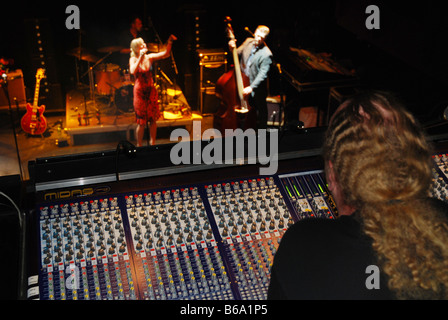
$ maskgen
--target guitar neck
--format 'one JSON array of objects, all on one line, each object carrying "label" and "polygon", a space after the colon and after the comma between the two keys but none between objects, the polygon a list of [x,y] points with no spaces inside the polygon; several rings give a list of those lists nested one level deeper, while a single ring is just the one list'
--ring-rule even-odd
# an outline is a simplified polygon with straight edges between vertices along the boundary
[{"label": "guitar neck", "polygon": [[35,111],[36,110],[38,106],[38,102],[40,86],[40,80],[36,80],[35,92],[34,94],[33,107],[33,111]]},{"label": "guitar neck", "polygon": [[238,55],[237,50],[238,49],[234,48],[232,54],[233,54],[234,66],[236,79],[238,92],[239,97],[242,102],[243,99],[243,89],[244,89],[242,76],[239,59]]}]

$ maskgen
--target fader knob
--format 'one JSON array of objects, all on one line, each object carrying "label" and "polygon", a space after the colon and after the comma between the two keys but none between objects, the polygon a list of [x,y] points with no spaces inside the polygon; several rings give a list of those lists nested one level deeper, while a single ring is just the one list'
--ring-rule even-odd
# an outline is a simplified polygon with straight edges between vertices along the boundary
[{"label": "fader knob", "polygon": [[60,261],[61,263],[62,259],[60,255],[58,254],[55,258],[55,262],[59,263]]},{"label": "fader knob", "polygon": [[44,259],[44,263],[46,264],[50,264],[52,260],[52,258],[51,254],[47,254],[47,255]]},{"label": "fader knob", "polygon": [[280,229],[284,228],[284,220],[282,219],[280,220],[278,225]]},{"label": "fader knob", "polygon": [[257,231],[257,226],[255,222],[253,222],[251,226],[251,232],[253,233]]},{"label": "fader knob", "polygon": [[213,238],[213,235],[211,229],[210,229],[207,234],[206,237],[207,240],[209,240]]}]

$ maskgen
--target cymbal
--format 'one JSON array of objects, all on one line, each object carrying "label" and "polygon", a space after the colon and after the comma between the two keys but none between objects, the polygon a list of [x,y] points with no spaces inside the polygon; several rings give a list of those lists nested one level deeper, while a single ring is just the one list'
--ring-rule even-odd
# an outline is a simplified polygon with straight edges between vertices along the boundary
[{"label": "cymbal", "polygon": [[121,46],[107,46],[109,47],[104,47],[97,50],[98,52],[103,53],[116,52],[120,51],[125,48]]},{"label": "cymbal", "polygon": [[[98,58],[89,52],[88,53],[88,49],[84,48],[77,47],[68,51],[67,50],[67,54],[75,57],[81,60],[82,60],[95,63],[96,62],[99,60]],[[81,53],[81,57],[80,55]]]},{"label": "cymbal", "polygon": [[148,51],[156,53],[165,50],[165,45],[156,43],[147,43],[147,45]]}]

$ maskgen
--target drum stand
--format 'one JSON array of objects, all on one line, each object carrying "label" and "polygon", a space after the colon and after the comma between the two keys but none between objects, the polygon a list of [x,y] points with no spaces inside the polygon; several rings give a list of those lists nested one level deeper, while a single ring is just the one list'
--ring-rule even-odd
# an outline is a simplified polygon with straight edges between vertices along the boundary
[{"label": "drum stand", "polygon": [[[93,70],[95,68],[108,57],[112,54],[112,52],[108,52],[104,57],[99,60],[92,66],[90,66],[90,62],[88,62],[88,70],[80,77],[82,78],[88,74],[89,80],[90,100],[96,113],[99,125],[101,121],[100,118],[100,111],[96,102],[95,91],[95,83],[94,79]],[[85,100],[85,108],[86,110],[84,116],[85,120],[85,124],[88,125],[90,124],[89,119],[89,113],[87,109],[87,103]]]}]

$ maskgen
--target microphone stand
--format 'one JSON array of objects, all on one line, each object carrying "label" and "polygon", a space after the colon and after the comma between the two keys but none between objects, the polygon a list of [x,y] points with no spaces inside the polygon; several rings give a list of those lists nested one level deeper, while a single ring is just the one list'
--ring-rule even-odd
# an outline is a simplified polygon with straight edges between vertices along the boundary
[{"label": "microphone stand", "polygon": [[[177,88],[177,84],[178,70],[177,65],[172,51],[171,49],[170,55],[171,63],[176,75],[174,81],[174,93],[175,101],[177,98],[176,92]],[[153,25],[151,17],[148,17],[148,23],[149,25],[153,30],[157,39],[159,44],[163,46],[163,42],[160,37],[154,25]]]},{"label": "microphone stand", "polygon": [[[23,176],[21,160],[19,151],[18,144],[15,127],[12,111],[12,108],[9,93],[8,86],[7,75],[5,72],[2,76],[3,80],[2,87],[3,89],[8,102],[10,117],[10,119],[12,127],[16,150],[19,167],[20,173],[20,178],[22,182],[23,180]],[[17,109],[18,107],[18,102],[16,97],[14,97],[14,99],[16,103]]]}]

